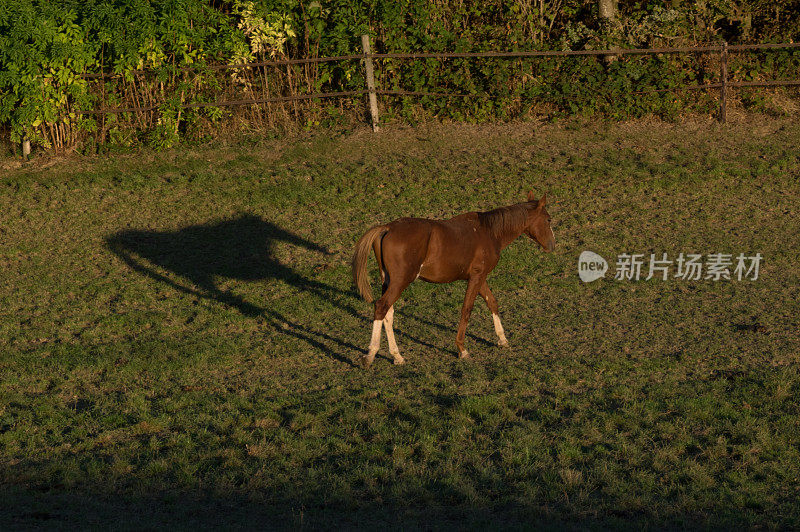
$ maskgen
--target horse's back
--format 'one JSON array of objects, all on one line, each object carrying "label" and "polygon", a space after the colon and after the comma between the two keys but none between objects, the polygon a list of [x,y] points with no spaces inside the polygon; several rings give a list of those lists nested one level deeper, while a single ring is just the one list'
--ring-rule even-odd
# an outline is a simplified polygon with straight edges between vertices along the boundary
[{"label": "horse's back", "polygon": [[[398,219],[387,225],[388,231],[386,237],[391,242],[395,242],[402,247],[427,250],[432,245],[437,248],[444,250],[451,248],[452,252],[460,251],[464,253],[473,248],[478,224],[476,213],[467,213],[448,220],[440,220],[420,218],[404,218]],[[411,253],[413,255],[424,259],[424,254]]]},{"label": "horse's back", "polygon": [[429,262],[437,264],[436,271],[431,271],[430,275],[435,282],[449,282],[459,279],[468,279],[476,265],[486,263],[485,257],[487,253],[492,254],[493,247],[486,231],[481,225],[476,212],[469,212],[440,222],[432,235],[428,251]]},{"label": "horse's back", "polygon": [[397,266],[418,267],[424,260],[430,238],[435,226],[435,221],[421,218],[400,218],[386,225],[388,230],[381,243],[383,260],[388,267]]},{"label": "horse's back", "polygon": [[410,280],[418,277],[431,282],[451,282],[455,280],[467,278],[478,254],[483,237],[476,213],[467,213],[448,220],[436,220],[417,218],[401,218],[386,225],[388,230],[381,244],[382,263],[390,275],[399,275]]},{"label": "horse's back", "polygon": [[393,243],[402,247],[409,247],[418,248],[424,243],[428,241],[435,225],[435,221],[421,218],[408,218],[401,218],[387,224],[388,233],[384,239],[384,246],[388,243]]}]

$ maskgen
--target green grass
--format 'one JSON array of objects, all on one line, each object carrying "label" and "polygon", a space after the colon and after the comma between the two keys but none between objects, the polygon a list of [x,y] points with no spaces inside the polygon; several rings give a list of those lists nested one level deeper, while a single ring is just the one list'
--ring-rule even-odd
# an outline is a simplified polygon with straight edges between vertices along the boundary
[{"label": "green grass", "polygon": [[[800,223],[800,126],[787,120],[741,123],[722,127],[710,122],[670,125],[661,123],[471,126],[438,125],[328,138],[322,136],[101,158],[62,160],[5,171],[0,191],[0,527],[62,526],[136,528],[160,526],[466,528],[506,527],[800,527],[800,422],[798,364],[800,357]],[[453,341],[465,285],[412,284],[397,305],[395,327],[406,366],[393,367],[385,344],[369,372],[354,366],[369,340],[371,306],[357,299],[350,284],[349,257],[355,241],[371,225],[403,216],[442,217],[521,201],[529,188],[549,194],[557,244],[555,254],[544,254],[527,238],[508,247],[490,280],[512,348],[497,348],[489,314],[478,300],[468,330],[469,361],[457,360]],[[761,253],[764,258],[758,281],[659,281],[581,283],[576,258],[586,248],[613,260],[618,253]]]}]

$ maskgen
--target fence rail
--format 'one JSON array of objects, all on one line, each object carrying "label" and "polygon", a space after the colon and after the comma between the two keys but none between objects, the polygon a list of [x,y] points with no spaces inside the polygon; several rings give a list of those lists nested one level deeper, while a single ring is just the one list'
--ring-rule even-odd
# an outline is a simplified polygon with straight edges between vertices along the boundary
[{"label": "fence rail", "polygon": [[[198,102],[181,104],[180,108],[230,107],[254,104],[283,102],[300,100],[356,96],[368,94],[369,90],[358,90],[356,91],[345,91],[325,93],[315,93],[289,96],[233,100],[213,102]],[[132,108],[115,108],[95,110],[82,111],[82,114],[119,114],[128,112],[153,111],[159,108],[159,105],[154,105]]]},{"label": "fence rail", "polygon": [[[410,97],[419,96],[442,97],[487,97],[489,94],[470,94],[439,92],[392,90],[377,89],[372,75],[372,62],[390,59],[408,60],[425,59],[487,58],[508,59],[584,56],[602,56],[647,55],[684,53],[719,54],[721,60],[720,83],[715,83],[633,92],[639,94],[675,91],[720,89],[719,121],[726,122],[726,101],[728,88],[757,87],[800,86],[800,80],[741,81],[737,82],[728,81],[727,54],[753,51],[800,48],[800,43],[755,44],[749,45],[729,45],[725,43],[688,47],[678,47],[553,51],[432,52],[408,53],[371,53],[368,36],[361,36],[365,53],[336,56],[264,61],[230,65],[226,64],[189,66],[174,69],[179,72],[210,70],[229,70],[342,61],[364,60],[367,72],[367,88],[360,90],[303,94],[287,96],[190,103],[180,104],[181,108],[226,107],[327,98],[340,98],[367,95],[370,99],[370,111],[373,127],[376,131],[379,120],[377,104],[374,99],[377,95]],[[159,108],[158,103],[147,106],[128,108],[110,108],[81,111],[82,114],[98,115],[153,111]],[[115,73],[91,73],[82,76],[87,79],[109,79],[122,75]],[[136,70],[133,74],[145,74],[147,70]]]}]

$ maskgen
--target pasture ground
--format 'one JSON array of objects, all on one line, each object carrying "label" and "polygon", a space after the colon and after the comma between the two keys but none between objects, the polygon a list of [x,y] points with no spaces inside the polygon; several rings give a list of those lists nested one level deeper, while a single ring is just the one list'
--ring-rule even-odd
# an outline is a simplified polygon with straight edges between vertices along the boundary
[{"label": "pasture ground", "polygon": [[[750,118],[722,127],[711,121],[553,124],[523,123],[493,126],[448,125],[219,145],[85,159],[41,161],[1,172],[0,206],[0,527],[194,528],[209,527],[523,528],[528,527],[800,527],[800,327],[800,150],[800,126],[796,122]],[[453,340],[465,285],[412,284],[398,304],[395,325],[406,366],[392,366],[385,344],[369,372],[353,366],[368,342],[371,306],[355,297],[348,264],[355,240],[371,225],[407,215],[439,217],[521,201],[529,188],[550,194],[557,252],[545,255],[527,238],[510,245],[489,281],[498,299],[511,349],[497,348],[486,304],[476,301],[467,339],[472,360],[457,360]],[[764,257],[758,281],[600,281],[585,285],[577,277],[577,256],[585,248],[612,260],[620,253],[761,253]]]}]

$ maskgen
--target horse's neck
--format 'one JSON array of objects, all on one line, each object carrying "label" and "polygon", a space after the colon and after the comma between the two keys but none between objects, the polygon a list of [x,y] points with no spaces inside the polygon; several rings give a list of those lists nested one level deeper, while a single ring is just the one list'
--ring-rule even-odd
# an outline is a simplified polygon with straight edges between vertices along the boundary
[{"label": "horse's neck", "polygon": [[493,239],[497,244],[501,250],[507,247],[512,242],[521,235],[527,223],[529,212],[527,205],[521,204],[517,204],[506,207],[502,207],[486,213],[479,213],[479,218],[481,223],[485,223],[490,232]]},{"label": "horse's neck", "polygon": [[498,241],[500,246],[501,251],[507,247],[515,240],[521,235],[524,229],[524,224],[522,227],[510,229],[498,237]]}]

